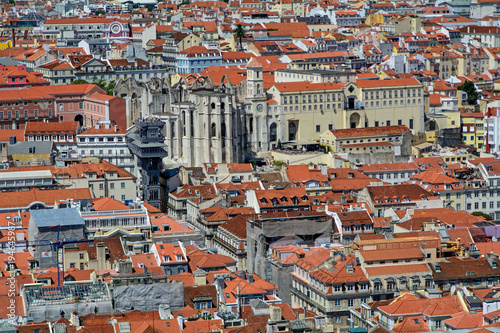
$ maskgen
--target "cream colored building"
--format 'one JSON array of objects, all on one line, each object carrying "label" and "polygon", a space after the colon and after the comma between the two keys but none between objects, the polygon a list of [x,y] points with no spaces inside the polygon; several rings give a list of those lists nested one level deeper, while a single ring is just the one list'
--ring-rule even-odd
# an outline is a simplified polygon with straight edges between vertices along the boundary
[{"label": "cream colored building", "polygon": [[391,80],[360,80],[346,84],[340,83],[321,83],[295,82],[277,83],[267,91],[281,107],[286,120],[286,140],[291,141],[316,141],[320,139],[320,135],[327,130],[398,125],[405,125],[415,134],[424,130],[424,96],[423,86],[415,79],[395,79]]}]

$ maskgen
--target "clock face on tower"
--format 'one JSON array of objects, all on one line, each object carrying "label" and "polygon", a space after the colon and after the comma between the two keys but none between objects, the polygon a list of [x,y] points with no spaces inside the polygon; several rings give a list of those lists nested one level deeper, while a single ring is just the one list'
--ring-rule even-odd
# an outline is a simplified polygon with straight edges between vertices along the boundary
[{"label": "clock face on tower", "polygon": [[257,108],[258,111],[262,111],[263,109],[263,104],[257,104],[256,108]]}]

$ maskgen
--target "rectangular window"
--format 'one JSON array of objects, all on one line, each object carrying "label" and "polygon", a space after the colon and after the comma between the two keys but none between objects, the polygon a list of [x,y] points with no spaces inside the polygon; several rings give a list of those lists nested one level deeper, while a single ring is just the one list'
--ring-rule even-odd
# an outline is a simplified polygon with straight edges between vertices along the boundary
[{"label": "rectangular window", "polygon": [[125,182],[121,182],[121,189],[125,189]]},{"label": "rectangular window", "polygon": [[316,132],[319,133],[320,131],[320,125],[316,125]]},{"label": "rectangular window", "polygon": [[126,196],[125,195],[121,195],[121,201],[125,201],[126,200]]},{"label": "rectangular window", "polygon": [[24,118],[27,119],[29,118],[29,115],[28,110],[24,110]]},{"label": "rectangular window", "polygon": [[413,123],[413,119],[409,119],[409,128],[412,129],[413,129],[413,125],[414,127]]},{"label": "rectangular window", "polygon": [[99,190],[103,190],[104,188],[104,187],[103,183],[100,183],[99,186]]},{"label": "rectangular window", "polygon": [[114,183],[110,183],[110,189],[114,189]]}]

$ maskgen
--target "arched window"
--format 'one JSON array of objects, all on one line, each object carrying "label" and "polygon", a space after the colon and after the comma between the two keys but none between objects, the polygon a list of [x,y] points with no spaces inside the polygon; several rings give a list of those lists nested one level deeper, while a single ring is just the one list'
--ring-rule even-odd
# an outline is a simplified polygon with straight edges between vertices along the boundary
[{"label": "arched window", "polygon": [[215,104],[213,101],[211,104],[211,108],[214,109],[215,109]]},{"label": "arched window", "polygon": [[253,120],[252,116],[249,120],[249,129],[250,133],[253,133]]},{"label": "arched window", "polygon": [[211,128],[211,137],[216,137],[216,124],[214,123],[212,123]]},{"label": "arched window", "polygon": [[185,111],[182,111],[182,126],[181,124],[183,131],[183,136],[186,136],[186,115]]},{"label": "arched window", "polygon": [[171,137],[174,138],[175,136],[175,122],[171,122]]},{"label": "arched window", "polygon": [[225,123],[222,123],[221,126],[221,133],[222,145],[223,149],[226,145],[225,139],[226,137],[226,127]]},{"label": "arched window", "polygon": [[288,132],[289,130],[289,140],[292,141],[296,140],[296,124],[294,122],[290,122],[289,125]]},{"label": "arched window", "polygon": [[272,123],[270,127],[270,141],[272,142],[277,141],[277,127],[276,123]]},{"label": "arched window", "polygon": [[226,136],[226,127],[225,123],[222,123],[221,126],[221,138],[225,138]]},{"label": "arched window", "polygon": [[221,104],[221,110],[224,110],[225,108],[225,104],[223,101]]}]

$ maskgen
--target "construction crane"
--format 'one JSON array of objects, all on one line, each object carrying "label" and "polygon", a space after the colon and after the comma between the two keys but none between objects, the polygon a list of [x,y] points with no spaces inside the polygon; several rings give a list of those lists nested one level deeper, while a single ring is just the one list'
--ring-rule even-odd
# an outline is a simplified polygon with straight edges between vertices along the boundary
[{"label": "construction crane", "polygon": [[60,238],[61,225],[53,226],[58,228],[56,241],[41,240],[35,241],[28,241],[22,244],[16,244],[15,247],[25,247],[50,246],[52,247],[53,252],[57,252],[57,265],[56,263],[57,270],[58,286],[62,286],[64,282],[64,246],[66,245],[84,243],[94,242],[94,240],[83,239],[77,240],[71,240],[67,241],[65,238],[61,239]]}]

